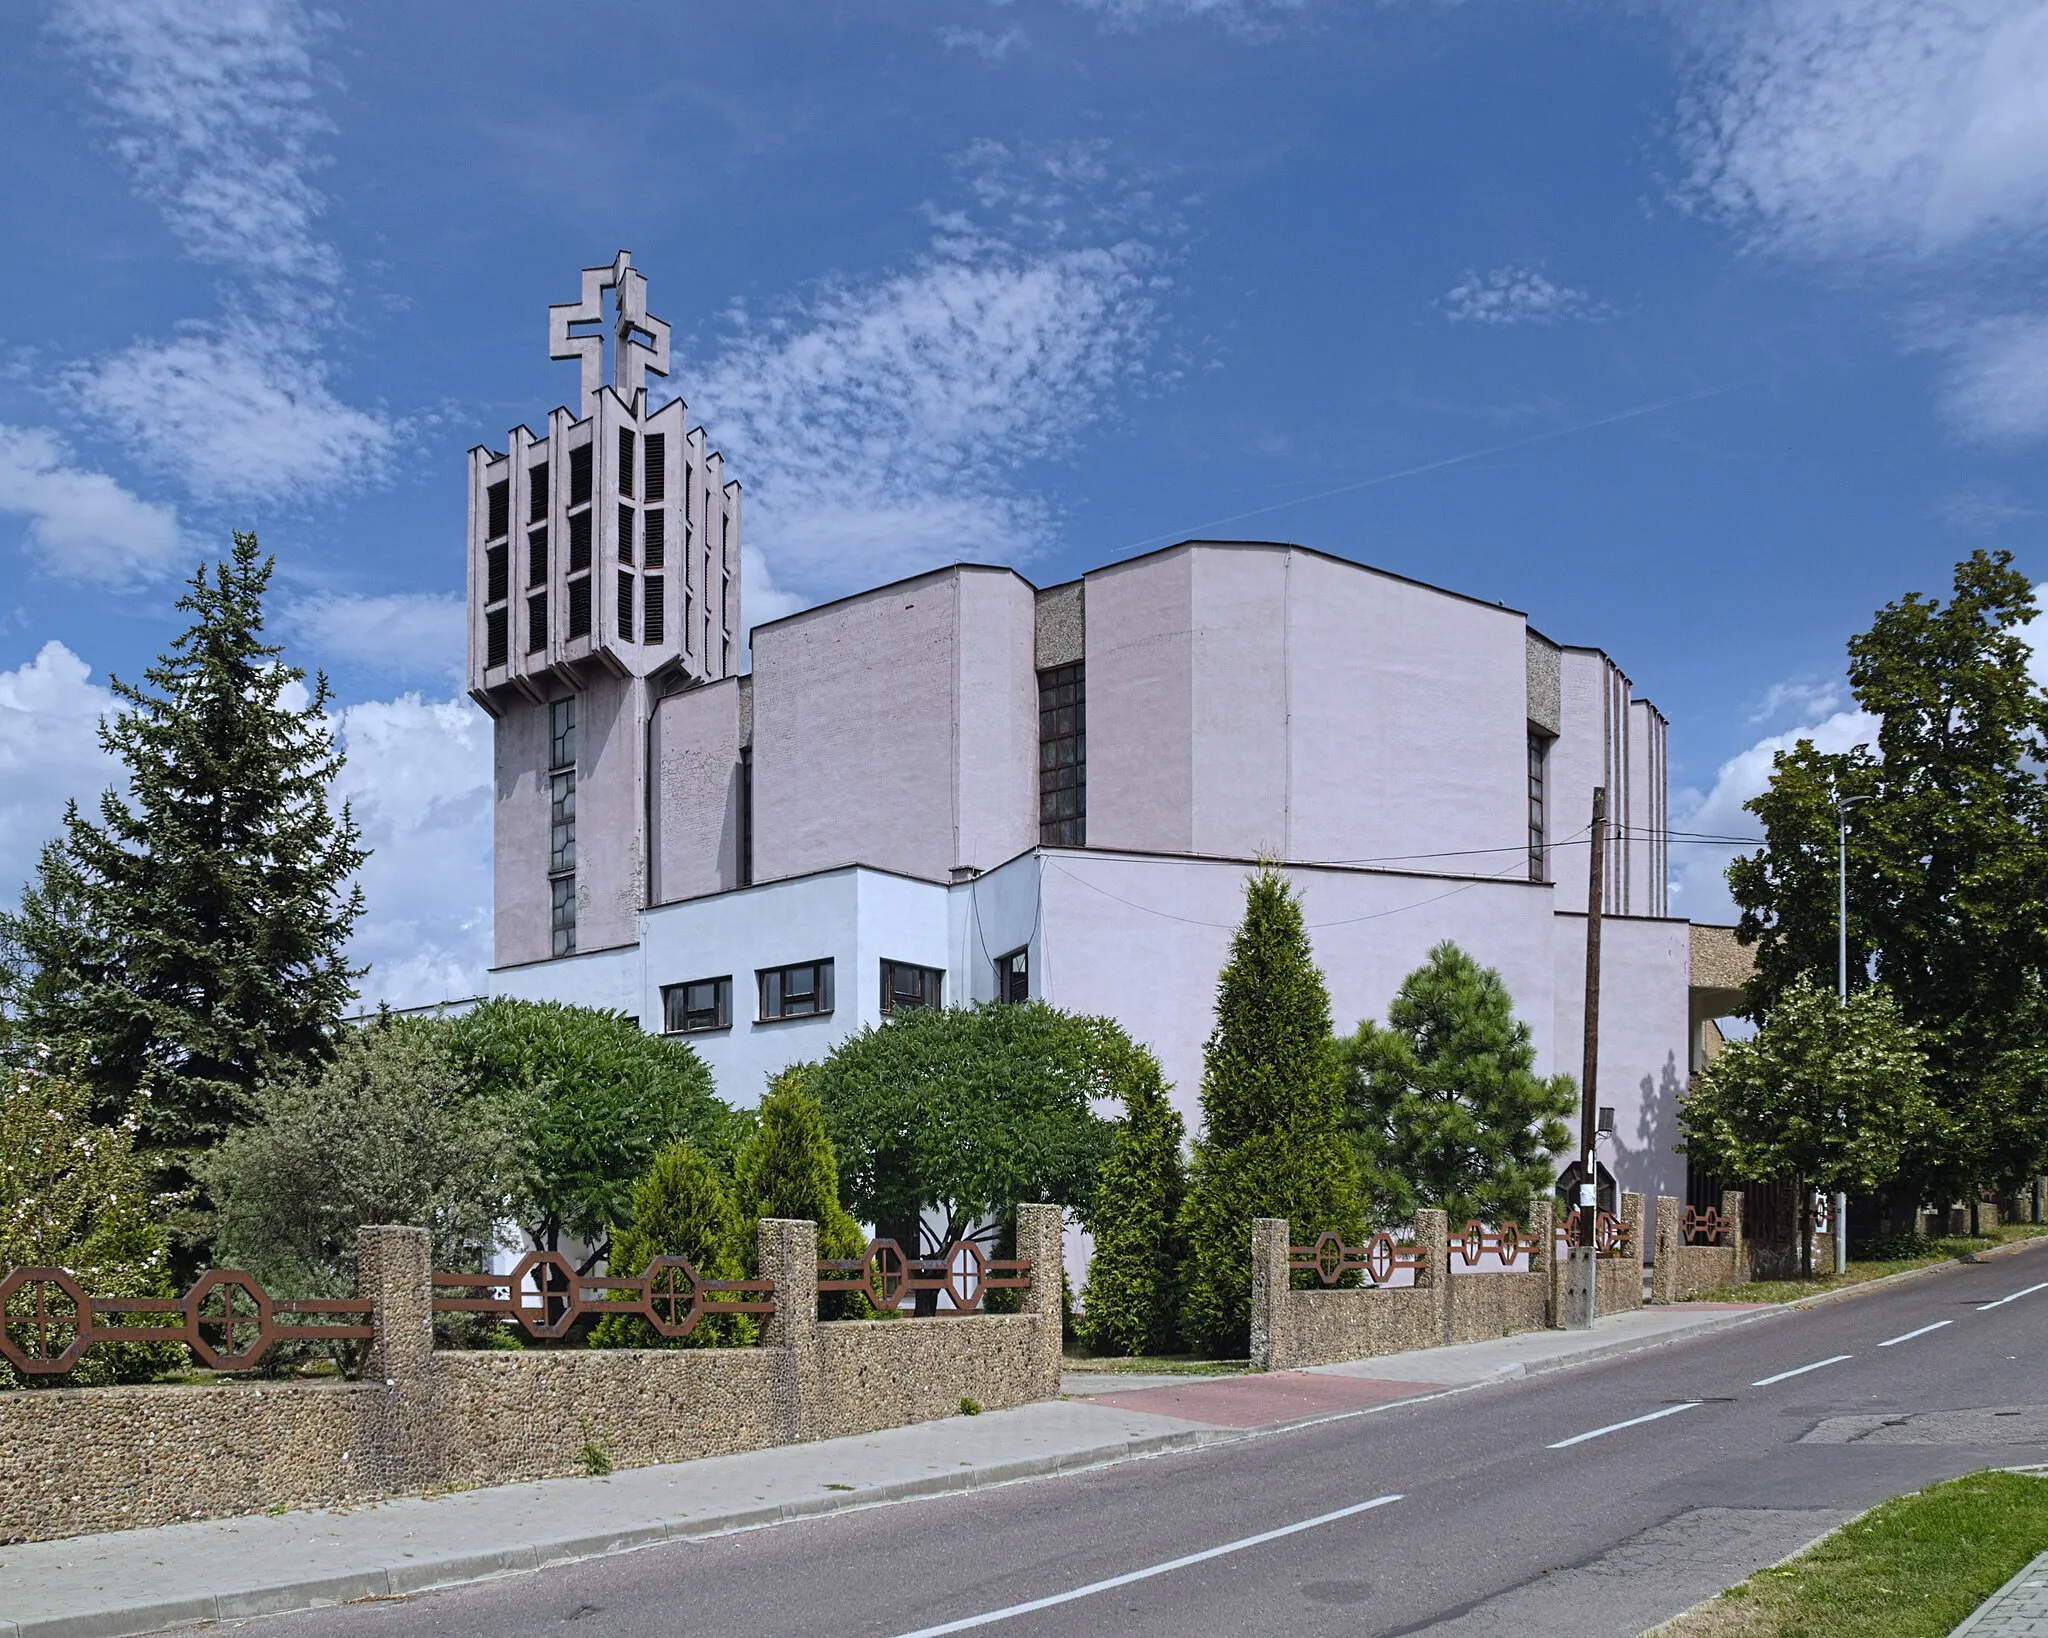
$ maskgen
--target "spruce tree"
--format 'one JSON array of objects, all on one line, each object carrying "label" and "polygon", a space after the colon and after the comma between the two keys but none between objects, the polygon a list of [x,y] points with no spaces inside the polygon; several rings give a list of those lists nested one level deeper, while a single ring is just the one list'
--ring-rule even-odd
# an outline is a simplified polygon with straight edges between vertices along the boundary
[{"label": "spruce tree", "polygon": [[15,998],[22,1035],[55,1044],[92,1086],[97,1120],[116,1120],[143,1097],[137,1148],[163,1187],[188,1191],[179,1259],[189,1267],[206,1235],[204,1202],[186,1162],[245,1119],[252,1090],[264,1076],[321,1060],[359,974],[343,953],[364,901],[349,880],[367,856],[348,808],[330,809],[327,788],[342,762],[325,715],[331,696],[324,675],[305,693],[303,676],[265,636],[263,601],[274,568],[252,534],[236,533],[230,559],[196,573],[176,605],[192,622],[136,685],[113,679],[118,709],[100,723],[100,743],[126,765],[128,793],[105,792],[93,819],[72,803],[16,913],[0,929],[22,960]]},{"label": "spruce tree", "polygon": [[1218,984],[1216,1022],[1205,1048],[1201,1098],[1206,1128],[1195,1154],[1182,1220],[1188,1249],[1183,1327],[1190,1341],[1205,1349],[1241,1353],[1246,1344],[1249,1323],[1251,1227],[1255,1217],[1286,1217],[1294,1243],[1305,1244],[1329,1230],[1356,1244],[1365,1229],[1355,1164],[1344,1126],[1343,1085],[1325,985],[1313,957],[1298,901],[1275,866],[1262,865],[1247,881],[1246,910]]},{"label": "spruce tree", "polygon": [[[838,1163],[827,1132],[822,1104],[806,1084],[806,1065],[793,1065],[774,1077],[759,1108],[757,1129],[736,1153],[734,1165],[742,1242],[736,1249],[750,1273],[757,1273],[758,1248],[751,1231],[761,1219],[806,1219],[816,1224],[818,1255],[825,1259],[853,1259],[863,1256],[868,1242],[859,1225],[840,1203]],[[867,1317],[872,1309],[858,1293],[827,1293],[822,1309],[825,1318]]]},{"label": "spruce tree", "polygon": [[1167,1353],[1179,1347],[1180,1212],[1184,1197],[1183,1122],[1169,1100],[1158,1062],[1148,1050],[1134,1046],[1122,1079],[1123,1118],[1116,1130],[1112,1152],[1102,1167],[1088,1224],[1094,1241],[1078,1328],[1082,1341],[1095,1353],[1129,1355]]},{"label": "spruce tree", "polygon": [[[736,1249],[740,1233],[739,1215],[715,1165],[691,1145],[678,1141],[664,1147],[631,1192],[632,1223],[611,1230],[609,1272],[626,1277],[642,1275],[656,1256],[684,1256],[703,1280],[723,1280],[743,1277]],[[718,1315],[701,1320],[685,1339],[663,1340],[642,1317],[612,1314],[599,1320],[590,1338],[593,1347],[710,1346],[750,1342],[758,1332],[749,1315]]]},{"label": "spruce tree", "polygon": [[1406,976],[1390,1007],[1385,1028],[1367,1019],[1343,1046],[1347,1103],[1370,1217],[1378,1227],[1408,1222],[1419,1206],[1445,1209],[1454,1228],[1468,1220],[1526,1222],[1531,1201],[1551,1186],[1551,1156],[1564,1151],[1571,1139],[1563,1118],[1577,1106],[1576,1090],[1570,1076],[1538,1077],[1531,1028],[1514,1016],[1512,1000],[1500,977],[1447,940],[1431,950],[1427,964]]}]

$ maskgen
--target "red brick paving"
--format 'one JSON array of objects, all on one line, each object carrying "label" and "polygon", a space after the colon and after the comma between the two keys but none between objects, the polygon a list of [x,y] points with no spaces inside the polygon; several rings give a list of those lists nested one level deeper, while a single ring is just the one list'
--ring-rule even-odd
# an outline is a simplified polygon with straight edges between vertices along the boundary
[{"label": "red brick paving", "polygon": [[1092,1402],[1116,1408],[1175,1417],[1221,1427],[1250,1428],[1387,1403],[1440,1390],[1440,1384],[1341,1377],[1300,1372],[1281,1372],[1191,1380],[1188,1385],[1127,1390],[1088,1396]]}]

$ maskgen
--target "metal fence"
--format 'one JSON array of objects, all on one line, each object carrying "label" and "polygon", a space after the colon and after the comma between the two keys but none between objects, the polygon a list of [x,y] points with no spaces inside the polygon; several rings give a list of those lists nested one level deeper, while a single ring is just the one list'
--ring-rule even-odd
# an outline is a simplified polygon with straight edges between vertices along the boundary
[{"label": "metal fence", "polygon": [[934,1293],[958,1313],[977,1313],[989,1291],[1030,1288],[1033,1268],[1028,1259],[990,1259],[976,1242],[957,1240],[936,1258],[907,1258],[897,1240],[884,1238],[871,1242],[859,1259],[819,1259],[817,1291],[861,1293],[878,1312],[893,1313],[922,1293]]},{"label": "metal fence", "polygon": [[1291,1246],[1288,1250],[1288,1266],[1291,1273],[1312,1272],[1324,1286],[1334,1286],[1350,1276],[1362,1276],[1364,1283],[1375,1288],[1412,1284],[1414,1275],[1423,1266],[1425,1251],[1420,1245],[1396,1242],[1391,1233],[1381,1230],[1360,1246],[1348,1246],[1338,1233],[1325,1232],[1310,1246]]}]

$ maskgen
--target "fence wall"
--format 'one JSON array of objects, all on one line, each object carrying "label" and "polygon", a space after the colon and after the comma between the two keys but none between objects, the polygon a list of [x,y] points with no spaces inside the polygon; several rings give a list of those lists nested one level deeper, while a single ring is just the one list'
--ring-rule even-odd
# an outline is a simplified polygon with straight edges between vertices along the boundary
[{"label": "fence wall", "polygon": [[1709,1232],[1718,1243],[1693,1244],[1687,1242],[1685,1225],[1689,1212],[1676,1197],[1659,1196],[1657,1215],[1657,1245],[1652,1277],[1652,1301],[1659,1303],[1685,1301],[1699,1294],[1749,1282],[1751,1277],[1750,1252],[1743,1235],[1743,1194],[1738,1191],[1724,1191],[1718,1219]]},{"label": "fence wall", "polygon": [[[1596,1262],[1596,1314],[1607,1315],[1638,1309],[1643,1305],[1643,1249],[1644,1199],[1640,1193],[1624,1192],[1621,1196],[1621,1245],[1617,1255],[1601,1255]],[[1565,1310],[1566,1260],[1562,1255],[1553,1257],[1550,1264],[1550,1314],[1555,1325]]]},{"label": "fence wall", "polygon": [[596,1445],[619,1468],[740,1452],[783,1443],[867,1432],[957,1413],[963,1396],[993,1410],[1059,1394],[1061,1215],[1056,1206],[1020,1206],[1017,1251],[1035,1271],[1020,1314],[818,1322],[815,1225],[767,1220],[758,1226],[761,1273],[774,1282],[776,1305],[759,1347],[661,1350],[568,1348],[514,1352],[437,1351],[433,1346],[431,1273],[426,1232],[397,1226],[362,1229],[360,1291],[371,1303],[375,1333],[361,1382],[28,1390],[0,1393],[0,1441],[12,1482],[0,1488],[0,1542],[48,1539],[92,1531],[580,1474],[585,1445]]}]

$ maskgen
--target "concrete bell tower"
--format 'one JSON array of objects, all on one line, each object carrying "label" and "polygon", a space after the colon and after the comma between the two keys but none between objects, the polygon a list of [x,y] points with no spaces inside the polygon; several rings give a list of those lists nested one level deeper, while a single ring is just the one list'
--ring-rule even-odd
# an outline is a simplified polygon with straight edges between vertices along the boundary
[{"label": "concrete bell tower", "polygon": [[468,511],[468,681],[470,694],[495,720],[495,965],[514,965],[631,943],[648,896],[648,721],[655,699],[735,674],[740,654],[740,491],[678,397],[650,412],[645,379],[670,371],[669,326],[646,311],[646,280],[622,249],[611,264],[582,270],[580,300],[549,307],[549,357],[580,364],[579,408],[550,411],[544,435],[515,426],[502,453],[479,445],[470,451]]}]

